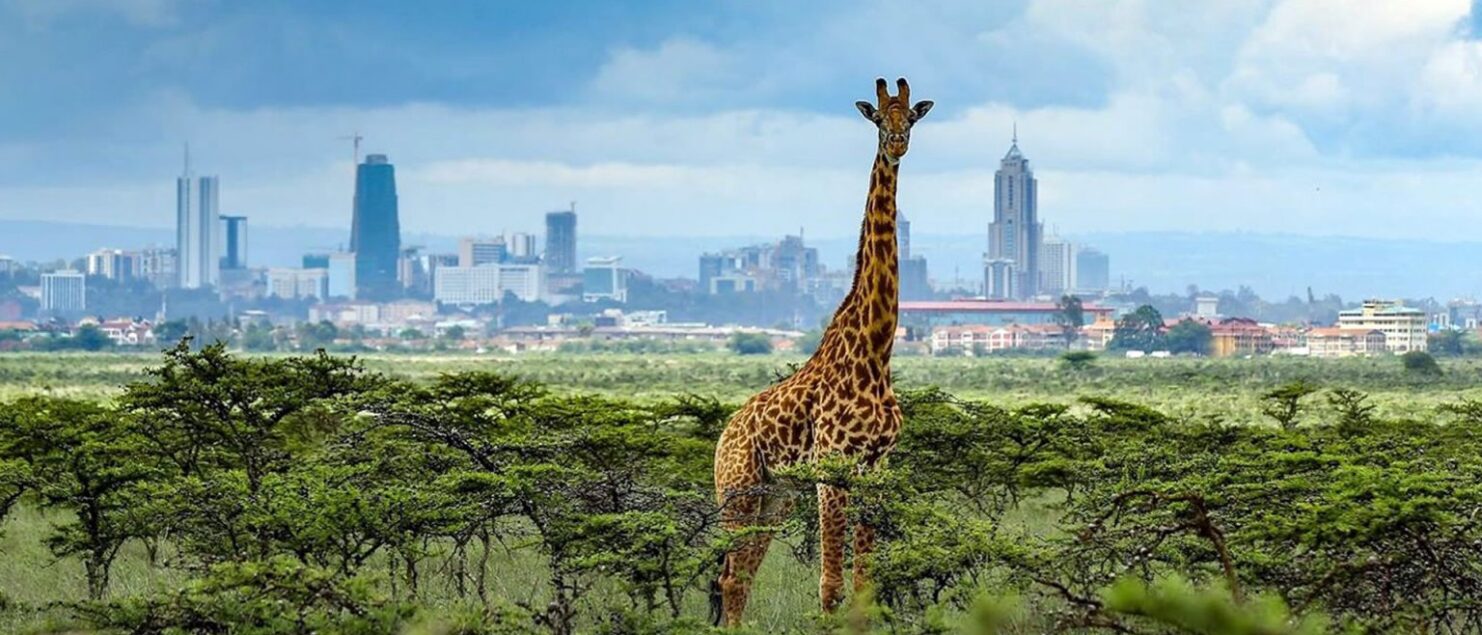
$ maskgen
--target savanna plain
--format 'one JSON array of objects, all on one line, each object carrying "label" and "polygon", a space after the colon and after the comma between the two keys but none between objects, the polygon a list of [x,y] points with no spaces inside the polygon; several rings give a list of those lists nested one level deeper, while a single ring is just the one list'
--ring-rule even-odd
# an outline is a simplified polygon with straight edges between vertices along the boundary
[{"label": "savanna plain", "polygon": [[[720,529],[709,479],[714,441],[732,409],[803,362],[802,356],[729,354],[274,355],[180,348],[162,353],[0,354],[0,632],[155,633],[615,633],[708,632],[710,580],[731,536]],[[1408,368],[1397,358],[1126,359],[898,357],[892,364],[907,420],[900,445],[886,469],[867,473],[833,462],[776,475],[778,495],[792,500],[790,516],[767,528],[778,537],[756,582],[745,628],[755,632],[1110,632],[1167,633],[1476,632],[1482,623],[1482,358],[1442,358],[1436,368]],[[834,616],[819,614],[812,491],[818,481],[850,488],[855,520],[878,526],[882,543],[870,562],[874,585]]]}]

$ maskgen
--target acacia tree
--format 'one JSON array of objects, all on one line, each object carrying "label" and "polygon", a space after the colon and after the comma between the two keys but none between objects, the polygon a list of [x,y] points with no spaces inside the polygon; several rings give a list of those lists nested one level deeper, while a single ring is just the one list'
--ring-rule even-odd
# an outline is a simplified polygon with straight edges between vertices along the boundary
[{"label": "acacia tree", "polygon": [[332,357],[321,352],[312,356],[277,359],[238,358],[230,355],[219,341],[194,353],[186,340],[165,352],[165,363],[145,371],[146,379],[126,386],[119,403],[154,452],[174,463],[184,476],[198,476],[212,469],[241,469],[250,494],[258,492],[265,475],[284,469],[293,443],[311,441],[324,421],[316,420],[311,409],[319,402],[371,389],[382,379],[366,372],[355,358]]},{"label": "acacia tree", "polygon": [[1085,319],[1082,300],[1078,296],[1067,294],[1061,296],[1057,302],[1056,311],[1054,317],[1055,322],[1061,326],[1064,338],[1067,345],[1073,344],[1080,334],[1080,328],[1084,327]]},{"label": "acacia tree", "polygon": [[101,599],[107,591],[112,564],[125,541],[142,535],[144,528],[132,525],[130,510],[147,503],[144,484],[162,471],[146,457],[142,440],[117,422],[117,414],[93,403],[32,396],[6,405],[0,412],[0,430],[7,431],[0,439],[0,454],[6,462],[25,462],[32,490],[42,506],[70,511],[72,518],[56,526],[45,541],[58,558],[75,555],[82,557],[90,599]]},{"label": "acacia tree", "polygon": [[1157,350],[1164,345],[1163,333],[1164,321],[1160,313],[1150,305],[1144,305],[1119,319],[1116,323],[1113,339],[1109,346],[1114,349],[1123,350],[1138,350],[1146,352]]},{"label": "acacia tree", "polygon": [[1291,429],[1295,426],[1302,410],[1302,400],[1317,391],[1317,387],[1303,380],[1288,383],[1269,391],[1262,396],[1263,402],[1262,413],[1276,421],[1284,429]]}]

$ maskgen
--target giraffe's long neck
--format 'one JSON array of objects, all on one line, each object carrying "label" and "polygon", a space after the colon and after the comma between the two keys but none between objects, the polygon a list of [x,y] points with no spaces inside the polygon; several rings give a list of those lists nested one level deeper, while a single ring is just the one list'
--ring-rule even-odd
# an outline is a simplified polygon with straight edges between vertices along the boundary
[{"label": "giraffe's long neck", "polygon": [[889,160],[883,153],[877,153],[871,174],[869,194],[860,236],[853,282],[850,292],[841,304],[824,336],[820,350],[842,347],[846,355],[888,364],[898,321],[898,262],[896,192],[898,162]]}]

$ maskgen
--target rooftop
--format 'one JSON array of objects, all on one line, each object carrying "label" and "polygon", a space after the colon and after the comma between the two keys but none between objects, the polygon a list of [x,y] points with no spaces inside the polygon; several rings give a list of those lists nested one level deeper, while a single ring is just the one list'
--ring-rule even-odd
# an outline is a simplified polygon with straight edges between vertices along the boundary
[{"label": "rooftop", "polygon": [[[904,301],[899,303],[899,309],[903,312],[913,311],[918,312],[1008,312],[1033,313],[1056,312],[1060,308],[1053,302],[1027,302],[988,300],[951,300],[949,301]],[[1082,308],[1085,313],[1111,313],[1111,308],[1085,303]]]}]

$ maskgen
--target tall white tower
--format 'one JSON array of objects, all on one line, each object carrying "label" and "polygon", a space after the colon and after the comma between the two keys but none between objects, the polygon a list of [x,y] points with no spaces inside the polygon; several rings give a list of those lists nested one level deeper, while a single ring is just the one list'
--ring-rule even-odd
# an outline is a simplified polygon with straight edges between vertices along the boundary
[{"label": "tall white tower", "polygon": [[1017,146],[1016,129],[1012,143],[995,175],[994,217],[989,227],[989,249],[984,264],[995,264],[999,284],[985,284],[989,296],[1007,299],[1022,299],[1031,298],[1040,292],[1040,255],[1042,244],[1043,228],[1037,213],[1037,182],[1027,160]]},{"label": "tall white tower", "polygon": [[217,176],[204,176],[196,179],[191,171],[188,145],[185,152],[184,172],[177,180],[177,248],[180,287],[191,289],[217,285],[219,281],[220,262],[219,217],[219,188]]}]

